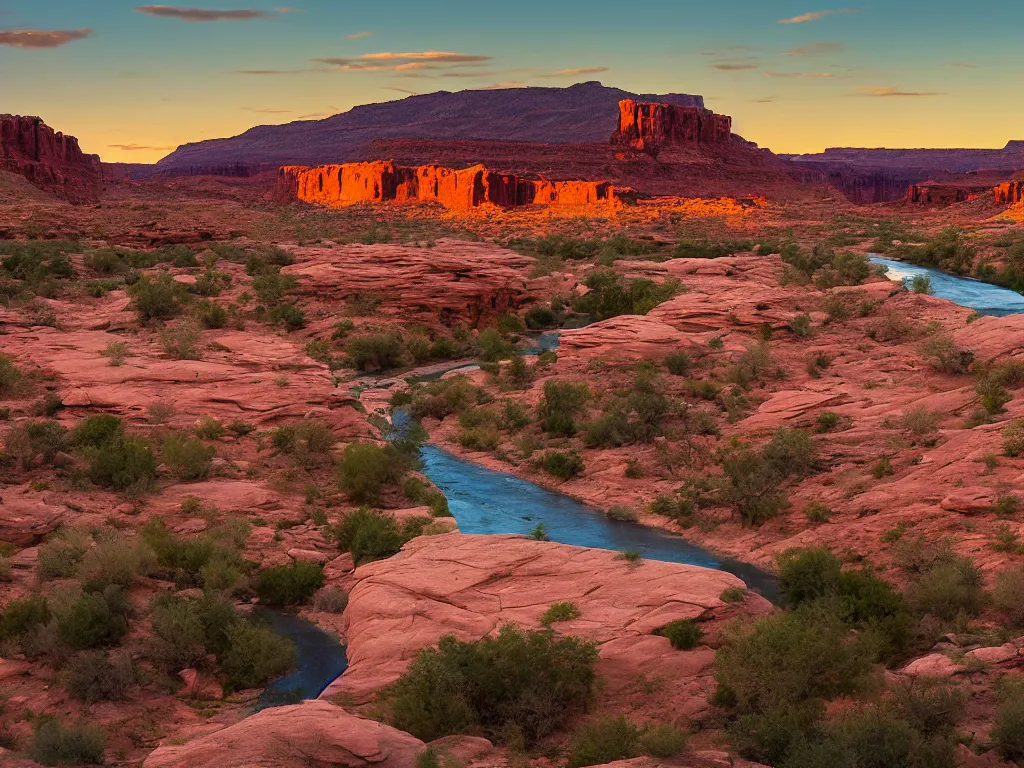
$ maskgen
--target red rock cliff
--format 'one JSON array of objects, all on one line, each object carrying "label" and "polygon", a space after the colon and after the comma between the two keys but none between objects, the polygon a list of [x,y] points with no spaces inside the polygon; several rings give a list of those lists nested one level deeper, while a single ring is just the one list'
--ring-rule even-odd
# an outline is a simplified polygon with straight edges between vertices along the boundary
[{"label": "red rock cliff", "polygon": [[523,178],[515,174],[497,173],[480,164],[459,170],[437,165],[401,166],[391,161],[367,162],[312,167],[286,166],[279,170],[278,187],[279,197],[284,200],[297,200],[325,205],[346,205],[365,202],[437,202],[450,209],[465,210],[488,204],[506,207],[535,204],[552,205],[575,205],[615,201],[614,189],[609,182],[553,181]]},{"label": "red rock cliff", "polygon": [[651,152],[666,144],[727,142],[731,139],[731,116],[712,114],[709,110],[666,103],[624,100],[619,102],[619,116],[618,129],[612,136],[612,143],[626,145],[641,150]]},{"label": "red rock cliff", "polygon": [[102,181],[102,166],[98,156],[83,154],[75,137],[56,132],[39,118],[8,115],[0,115],[0,169],[21,175],[37,186],[74,203],[98,202]]},{"label": "red rock cliff", "polygon": [[993,190],[996,202],[1002,204],[1012,204],[1024,201],[1024,181],[1012,181],[997,185]]},{"label": "red rock cliff", "polygon": [[977,199],[989,188],[983,186],[966,184],[931,182],[925,182],[920,184],[909,185],[905,199],[907,203],[929,205],[947,205]]}]

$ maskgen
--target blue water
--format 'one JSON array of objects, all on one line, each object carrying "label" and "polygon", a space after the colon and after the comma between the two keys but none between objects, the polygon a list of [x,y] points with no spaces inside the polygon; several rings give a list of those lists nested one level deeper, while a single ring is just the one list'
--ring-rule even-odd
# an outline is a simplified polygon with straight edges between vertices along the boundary
[{"label": "blue water", "polygon": [[269,609],[258,609],[257,615],[266,621],[273,631],[290,639],[296,644],[297,652],[295,672],[273,680],[260,695],[256,709],[260,709],[294,703],[299,700],[316,698],[329,684],[343,673],[347,667],[346,649],[335,637],[309,622],[287,613]]},{"label": "blue water", "polygon": [[922,275],[929,277],[933,295],[946,299],[984,315],[1001,316],[1024,313],[1024,297],[1014,291],[970,278],[957,277],[932,268],[918,266],[870,254],[869,259],[872,263],[882,265],[888,268],[887,276],[893,279],[901,279],[909,288],[914,277]]}]

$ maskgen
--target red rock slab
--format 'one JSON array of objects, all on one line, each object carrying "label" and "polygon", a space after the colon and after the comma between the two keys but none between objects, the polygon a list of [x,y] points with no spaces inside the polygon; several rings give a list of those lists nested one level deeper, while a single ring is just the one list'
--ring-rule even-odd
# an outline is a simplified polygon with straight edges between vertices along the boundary
[{"label": "red rock slab", "polygon": [[57,528],[70,511],[65,507],[48,504],[39,498],[20,496],[16,487],[3,488],[3,496],[0,500],[0,541],[20,547],[28,547],[38,542]]},{"label": "red rock slab", "polygon": [[689,351],[698,346],[695,341],[685,338],[675,327],[648,316],[622,315],[578,329],[563,331],[560,336],[559,355],[567,361],[598,359],[603,360],[645,359],[662,360],[669,354],[681,351]]},{"label": "red rock slab", "polygon": [[143,768],[193,768],[212,766],[219,768],[293,768],[298,765],[329,765],[347,768],[411,768],[425,745],[413,736],[380,723],[350,714],[326,701],[310,700],[299,704],[263,710],[235,724],[180,745],[165,744],[159,747],[146,758]]},{"label": "red rock slab", "polygon": [[[361,702],[398,677],[418,651],[437,642],[441,636],[451,633],[463,639],[476,639],[495,632],[506,622],[529,628],[539,628],[541,615],[556,601],[573,601],[583,613],[579,619],[557,625],[558,631],[608,644],[608,662],[613,668],[635,648],[646,648],[643,654],[650,654],[650,632],[676,619],[703,619],[709,629],[729,607],[718,598],[725,588],[744,584],[728,573],[692,566],[652,561],[631,564],[617,557],[617,553],[508,536],[450,534],[415,538],[394,558],[357,567],[345,617],[349,669],[322,694],[323,699],[340,692]],[[742,609],[754,613],[771,609],[761,597],[751,594]],[[674,655],[666,639],[655,654]]]},{"label": "red rock slab", "polygon": [[961,346],[974,352],[977,360],[985,361],[1024,354],[1024,323],[1019,315],[1011,315],[1003,317],[984,316],[955,331],[954,337]]}]

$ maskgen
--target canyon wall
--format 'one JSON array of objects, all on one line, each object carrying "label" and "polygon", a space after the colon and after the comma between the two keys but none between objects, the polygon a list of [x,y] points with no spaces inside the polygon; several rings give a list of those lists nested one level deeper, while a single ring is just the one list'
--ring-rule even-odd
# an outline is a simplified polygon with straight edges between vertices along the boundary
[{"label": "canyon wall", "polygon": [[1005,204],[1014,204],[1024,201],[1024,181],[1013,181],[1000,184],[993,188],[994,195],[996,203]]},{"label": "canyon wall", "polygon": [[0,114],[0,169],[21,175],[36,186],[74,203],[98,202],[103,178],[102,166],[98,156],[83,154],[76,138],[55,131],[39,118]]},{"label": "canyon wall", "polygon": [[667,144],[728,142],[731,138],[731,117],[715,114],[706,109],[661,102],[644,102],[626,99],[619,102],[618,128],[611,138],[613,144],[626,145],[642,151],[652,152]]},{"label": "canyon wall", "polygon": [[497,173],[480,164],[460,170],[438,165],[402,166],[390,161],[366,162],[312,167],[286,166],[280,169],[278,179],[278,196],[283,200],[296,200],[324,205],[347,205],[370,202],[435,202],[456,210],[466,210],[489,204],[507,208],[532,204],[555,205],[579,205],[615,202],[614,186],[607,182],[577,181],[554,181],[526,178],[510,173]]},{"label": "canyon wall", "polygon": [[990,188],[986,186],[948,183],[928,182],[909,186],[905,197],[905,201],[912,204],[931,205],[947,205],[977,199]]}]

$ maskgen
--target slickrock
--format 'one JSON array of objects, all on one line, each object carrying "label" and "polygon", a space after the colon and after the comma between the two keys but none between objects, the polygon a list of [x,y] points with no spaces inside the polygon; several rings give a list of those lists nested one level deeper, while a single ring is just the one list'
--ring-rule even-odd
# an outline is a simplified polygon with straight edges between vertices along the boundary
[{"label": "slickrock", "polygon": [[3,495],[0,499],[0,541],[20,547],[27,547],[39,542],[42,538],[56,529],[70,511],[65,507],[48,504],[37,496],[33,497],[22,495],[29,491],[28,487],[3,487]]},{"label": "slickrock", "polygon": [[402,166],[389,159],[366,162],[316,166],[286,166],[279,169],[278,196],[281,200],[294,200],[331,206],[341,206],[359,203],[402,202],[440,203],[448,209],[467,210],[488,204],[506,208],[528,205],[587,205],[595,203],[612,203],[616,200],[614,189],[609,182],[575,180],[557,181],[540,178],[525,178],[516,174],[495,172],[479,164],[460,169],[436,165]]},{"label": "slickrock", "polygon": [[39,118],[0,114],[0,170],[9,171],[19,174],[36,186],[74,203],[96,202],[99,198],[102,180],[102,166],[98,156],[83,153],[76,138],[55,131]]},{"label": "slickrock", "polygon": [[355,716],[325,701],[311,700],[300,704],[267,709],[226,728],[194,739],[182,745],[162,745],[149,755],[143,764],[144,768],[195,768],[199,766],[216,766],[220,768],[292,768],[297,765],[321,764],[351,768],[374,766],[381,768],[413,768],[417,755],[425,749],[423,742],[406,733],[374,721]]},{"label": "slickrock", "polygon": [[675,681],[663,704],[688,715],[701,711],[713,689],[713,651],[705,646],[689,652],[675,651],[667,639],[651,633],[675,619],[697,619],[709,637],[714,635],[723,619],[739,614],[758,614],[770,610],[769,602],[752,593],[739,606],[724,603],[719,596],[728,587],[743,587],[743,582],[728,573],[692,566],[652,561],[630,564],[610,551],[583,548],[510,536],[452,534],[415,538],[395,557],[357,568],[345,617],[349,665],[348,670],[321,695],[324,699],[340,693],[349,701],[363,702],[398,677],[420,649],[433,645],[449,632],[462,639],[476,639],[495,632],[506,622],[533,629],[541,627],[540,618],[552,603],[572,600],[582,612],[580,618],[556,625],[558,631],[596,641],[600,646],[599,673],[606,679],[608,696],[625,698],[638,677],[653,671]]},{"label": "slickrock", "polygon": [[903,668],[901,672],[910,677],[943,678],[948,678],[963,670],[946,655],[939,653],[933,653],[915,660]]},{"label": "slickrock", "polygon": [[697,346],[695,341],[681,340],[679,332],[674,327],[651,317],[624,315],[592,324],[580,329],[563,331],[560,336],[559,354],[564,357],[598,358],[604,360],[639,358],[658,360],[673,352],[686,351]]}]

